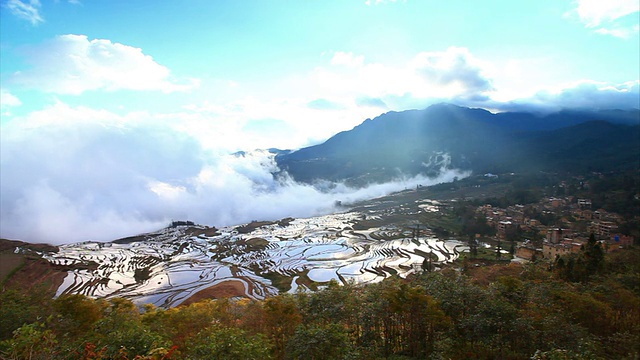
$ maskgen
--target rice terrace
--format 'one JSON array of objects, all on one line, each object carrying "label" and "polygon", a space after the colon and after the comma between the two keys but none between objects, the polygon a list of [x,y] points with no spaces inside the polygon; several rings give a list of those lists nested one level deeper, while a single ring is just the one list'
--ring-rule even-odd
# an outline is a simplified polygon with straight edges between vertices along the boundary
[{"label": "rice terrace", "polygon": [[[392,210],[406,212],[402,214],[389,214],[374,209],[301,219],[286,219],[274,222],[256,222],[237,227],[213,228],[196,225],[191,222],[175,222],[170,226],[157,232],[107,243],[87,242],[59,246],[59,252],[46,254],[44,258],[54,265],[67,266],[83,265],[81,269],[70,270],[56,295],[76,293],[94,297],[126,297],[141,305],[148,303],[167,308],[178,305],[199,294],[208,293],[213,296],[223,283],[235,289],[231,294],[260,300],[282,292],[315,289],[331,281],[361,283],[377,282],[391,275],[406,276],[428,263],[435,269],[442,264],[451,263],[468,247],[459,241],[438,239],[428,228],[408,219],[421,213],[438,211],[439,201],[419,200],[410,207],[402,207]],[[391,215],[406,220],[401,223],[389,224]]]}]

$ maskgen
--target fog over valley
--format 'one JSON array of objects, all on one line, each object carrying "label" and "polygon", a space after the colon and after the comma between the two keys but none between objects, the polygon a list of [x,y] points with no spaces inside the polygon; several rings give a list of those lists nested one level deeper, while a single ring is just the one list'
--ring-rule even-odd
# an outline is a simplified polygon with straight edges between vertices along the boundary
[{"label": "fog over valley", "polygon": [[168,225],[173,220],[190,220],[204,225],[217,226],[237,225],[255,220],[275,220],[286,217],[307,217],[336,211],[336,200],[346,204],[355,201],[384,195],[394,191],[447,181],[466,176],[468,172],[443,168],[436,177],[398,175],[398,180],[356,189],[340,183],[308,184],[298,183],[285,174],[275,175],[278,171],[273,154],[263,150],[235,153],[201,144],[197,139],[166,124],[144,123],[124,124],[106,121],[99,123],[83,120],[62,125],[50,123],[34,129],[26,126],[11,131],[9,137],[3,131],[2,146],[2,174],[1,220],[2,237],[57,244],[91,240],[106,241],[140,233],[157,230]]}]

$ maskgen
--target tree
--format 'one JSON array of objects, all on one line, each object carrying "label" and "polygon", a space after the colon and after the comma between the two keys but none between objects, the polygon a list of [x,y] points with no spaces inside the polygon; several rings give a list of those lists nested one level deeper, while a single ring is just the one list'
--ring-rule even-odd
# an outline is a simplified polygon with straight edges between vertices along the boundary
[{"label": "tree", "polygon": [[324,325],[318,324],[313,325],[301,325],[296,329],[295,333],[288,342],[287,349],[287,359],[294,359],[325,360],[337,360],[350,358],[354,353],[353,346],[347,330],[344,326],[337,324],[328,324]]},{"label": "tree", "polygon": [[142,323],[154,332],[159,334],[170,341],[181,349],[184,349],[188,344],[189,339],[207,327],[216,320],[216,302],[207,300],[181,307],[167,310],[161,310],[149,305],[146,309],[147,311],[141,318]]},{"label": "tree", "polygon": [[100,349],[105,348],[104,356],[109,358],[122,357],[132,358],[139,355],[142,356],[146,355],[151,351],[158,348],[166,348],[170,346],[169,342],[157,333],[152,331],[149,327],[142,323],[140,314],[136,306],[130,300],[121,298],[109,299],[109,303],[105,310],[105,315],[98,321],[94,325],[93,330],[86,338],[87,341],[95,345]]},{"label": "tree", "polygon": [[210,359],[225,360],[266,360],[271,359],[271,345],[265,337],[261,335],[251,335],[240,329],[233,327],[224,327],[217,325],[213,325],[203,330],[189,341],[189,346],[185,351],[186,357],[190,359],[201,359],[206,360]]},{"label": "tree", "polygon": [[591,233],[588,241],[584,250],[584,254],[586,262],[586,268],[588,276],[601,272],[604,266],[604,252],[600,243],[596,241],[594,233]]},{"label": "tree", "polygon": [[275,297],[265,300],[264,304],[266,321],[267,333],[274,345],[274,353],[276,358],[280,359],[284,358],[286,346],[289,340],[302,320],[302,317],[296,305],[295,299],[290,295],[286,294],[282,294]]},{"label": "tree", "polygon": [[592,276],[601,272],[604,268],[604,252],[600,243],[596,241],[594,233],[592,233],[587,243],[582,246],[578,254],[571,254],[556,259],[555,264],[556,273],[562,278],[569,281],[578,282],[586,282],[590,280]]},{"label": "tree", "polygon": [[324,290],[308,294],[299,294],[298,303],[302,310],[303,319],[305,323],[316,323],[326,324],[339,322],[346,324],[353,323],[352,319],[359,305],[353,296],[356,289],[351,285],[340,285],[336,280],[331,280]]},{"label": "tree", "polygon": [[468,238],[468,243],[470,250],[469,250],[471,257],[471,258],[475,258],[478,254],[478,245],[477,241],[473,235],[469,235]]},{"label": "tree", "polygon": [[97,321],[101,319],[108,306],[104,301],[90,299],[83,295],[77,294],[71,294],[62,296],[54,300],[53,305],[56,315],[53,326],[60,335],[71,339],[75,339],[82,334],[89,332]]},{"label": "tree", "polygon": [[412,287],[406,284],[395,286],[392,282],[389,287],[383,291],[382,301],[386,308],[383,317],[383,337],[385,341],[385,354],[399,353],[415,357],[422,357],[429,356],[433,352],[437,334],[448,326],[449,320],[433,297],[426,294],[422,287]]},{"label": "tree", "polygon": [[52,331],[45,328],[44,324],[35,321],[34,323],[25,325],[16,330],[12,339],[4,341],[0,344],[0,351],[3,347],[8,349],[7,353],[10,359],[47,360],[57,358],[59,354],[55,335]]},{"label": "tree", "polygon": [[11,289],[0,291],[0,341],[11,339],[15,330],[24,325],[34,323],[40,318],[47,318],[51,313],[50,305],[51,303],[50,296],[42,289],[36,287],[31,289],[19,291],[18,289]]}]

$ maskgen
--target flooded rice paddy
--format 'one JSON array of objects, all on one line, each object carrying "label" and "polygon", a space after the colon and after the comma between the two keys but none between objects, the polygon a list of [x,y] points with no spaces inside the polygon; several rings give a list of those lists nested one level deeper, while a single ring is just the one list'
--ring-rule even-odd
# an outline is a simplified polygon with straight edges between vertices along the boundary
[{"label": "flooded rice paddy", "polygon": [[[46,255],[47,260],[54,264],[72,268],[57,292],[57,296],[68,293],[78,293],[94,297],[127,297],[140,305],[150,303],[166,308],[179,305],[198,293],[225,282],[233,281],[244,286],[244,296],[258,300],[285,291],[304,291],[331,281],[363,283],[377,282],[393,274],[404,276],[420,270],[423,262],[428,261],[435,267],[454,260],[466,247],[458,241],[436,239],[428,230],[417,231],[410,227],[388,226],[354,230],[354,224],[368,216],[358,212],[350,212],[282,222],[261,224],[240,232],[238,227],[215,229],[194,225],[184,225],[166,228],[155,233],[147,234],[129,243],[107,243],[87,242],[61,246],[59,252]],[[435,211],[431,206],[423,206],[421,211]],[[274,286],[274,279],[279,279],[279,287]]]}]

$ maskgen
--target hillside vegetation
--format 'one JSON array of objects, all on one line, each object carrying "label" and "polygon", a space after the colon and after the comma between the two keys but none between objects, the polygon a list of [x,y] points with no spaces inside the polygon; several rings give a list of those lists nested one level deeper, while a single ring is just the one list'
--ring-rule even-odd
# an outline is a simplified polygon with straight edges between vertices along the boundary
[{"label": "hillside vegetation", "polygon": [[127,299],[94,300],[80,295],[70,295],[50,300],[34,289],[27,293],[13,290],[0,293],[0,350],[3,357],[10,359],[270,359],[532,359],[636,359],[640,354],[640,248],[608,254],[589,277],[579,282],[568,281],[564,271],[551,268],[545,263],[498,265],[421,274],[405,280],[395,277],[367,286],[329,284],[323,291],[280,295],[262,301],[221,299],[204,301],[167,310],[146,306],[142,311]]}]

